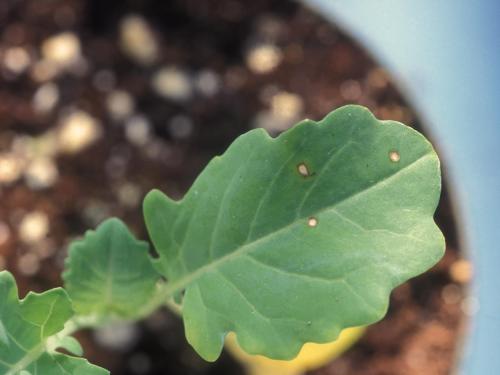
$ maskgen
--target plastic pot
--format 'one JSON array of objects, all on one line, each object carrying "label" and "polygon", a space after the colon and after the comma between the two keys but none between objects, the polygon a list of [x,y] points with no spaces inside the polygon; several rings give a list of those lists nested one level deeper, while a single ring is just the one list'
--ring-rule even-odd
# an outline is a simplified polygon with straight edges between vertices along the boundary
[{"label": "plastic pot", "polygon": [[500,54],[500,25],[496,18],[500,11],[500,3],[493,0],[473,2],[462,0],[437,2],[429,0],[417,1],[383,0],[369,2],[360,0],[333,1],[329,0],[303,0],[310,6],[333,21],[362,44],[399,80],[400,86],[428,125],[428,130],[439,147],[449,181],[454,188],[454,206],[459,213],[461,244],[463,249],[467,249],[474,263],[475,277],[468,299],[474,304],[475,313],[470,319],[468,333],[457,364],[457,373],[471,375],[500,374],[500,357],[497,353],[500,340],[500,273],[496,270],[500,263],[497,240],[500,218],[500,171],[499,167],[500,113],[497,109],[500,96],[500,73],[496,63]]}]

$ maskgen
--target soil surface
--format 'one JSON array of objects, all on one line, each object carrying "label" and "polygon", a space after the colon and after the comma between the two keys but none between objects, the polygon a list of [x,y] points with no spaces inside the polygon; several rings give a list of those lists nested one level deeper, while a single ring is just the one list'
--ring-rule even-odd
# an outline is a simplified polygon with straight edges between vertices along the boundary
[{"label": "soil surface", "polygon": [[[333,109],[349,102],[368,106],[379,118],[399,120],[421,130],[419,119],[398,92],[387,73],[355,43],[334,26],[301,5],[290,1],[196,0],[88,0],[9,0],[0,2],[0,267],[14,272],[23,295],[29,290],[41,291],[61,284],[60,274],[68,242],[111,214],[125,220],[141,238],[147,238],[141,215],[140,200],[151,188],[158,188],[179,199],[212,156],[222,153],[236,136],[258,125],[276,134],[303,117],[319,119]],[[473,309],[464,292],[469,277],[467,264],[460,260],[453,214],[446,188],[436,217],[447,239],[447,251],[443,260],[429,272],[394,290],[388,317],[373,326],[354,348],[327,366],[310,374],[333,375],[450,374],[465,316]],[[79,334],[89,360],[111,369],[113,374],[243,374],[243,370],[226,353],[214,365],[203,362],[185,342],[181,322],[167,311],[161,311],[145,321],[135,325]],[[72,145],[63,134],[72,127],[81,139],[88,138],[87,144]],[[58,46],[51,48],[48,39],[63,33]],[[142,37],[137,42],[127,30]]]}]

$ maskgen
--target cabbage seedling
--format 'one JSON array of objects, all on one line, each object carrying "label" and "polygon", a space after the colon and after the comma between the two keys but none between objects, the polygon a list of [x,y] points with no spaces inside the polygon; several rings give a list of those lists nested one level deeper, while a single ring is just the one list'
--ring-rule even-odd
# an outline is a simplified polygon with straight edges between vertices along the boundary
[{"label": "cabbage seedling", "polygon": [[[273,359],[288,360],[294,358],[306,342],[323,343],[334,341],[344,328],[369,324],[380,320],[386,313],[391,290],[408,279],[424,272],[443,256],[444,239],[433,218],[440,194],[441,184],[439,160],[430,143],[418,132],[398,122],[377,120],[366,108],[348,105],[331,113],[319,122],[305,120],[273,139],[263,129],[255,129],[237,138],[223,155],[213,159],[199,176],[181,201],[174,201],[155,189],[144,200],[145,222],[158,257],[150,257],[147,243],[137,240],[120,220],[112,217],[71,245],[63,274],[64,286],[18,300],[16,283],[9,271],[0,272],[0,373],[9,375],[64,374],[104,374],[108,372],[81,359],[82,349],[72,334],[79,329],[106,325],[118,320],[140,320],[164,304],[174,308],[183,318],[187,340],[204,360],[215,361],[221,353],[226,335],[233,331],[240,347],[249,354],[259,354]],[[74,355],[61,354],[60,347]]]}]

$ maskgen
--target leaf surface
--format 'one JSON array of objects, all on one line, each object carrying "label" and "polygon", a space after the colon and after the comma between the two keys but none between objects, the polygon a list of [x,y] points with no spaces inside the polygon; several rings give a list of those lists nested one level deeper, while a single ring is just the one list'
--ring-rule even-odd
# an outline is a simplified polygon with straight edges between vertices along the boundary
[{"label": "leaf surface", "polygon": [[136,240],[122,221],[113,218],[105,221],[94,231],[88,231],[82,240],[76,241],[71,244],[63,276],[65,287],[72,300],[75,311],[80,315],[115,316],[125,318],[134,318],[138,317],[157,291],[156,285],[160,276],[153,267],[150,261],[148,253],[148,243]]},{"label": "leaf surface", "polygon": [[214,360],[219,356],[226,333],[233,330],[241,347],[250,354],[261,354],[276,359],[292,359],[306,342],[328,342],[334,340],[343,328],[368,324],[381,319],[387,311],[389,294],[394,287],[427,270],[441,258],[444,248],[444,240],[433,219],[441,188],[439,160],[430,143],[415,130],[393,121],[378,121],[367,109],[357,106],[347,106],[333,112],[318,122],[306,120],[274,139],[261,129],[254,130],[238,138],[223,155],[211,161],[181,201],[173,201],[158,191],[150,192],[144,202],[145,219],[150,235],[160,256],[156,266],[167,279],[171,293],[183,291],[182,311],[188,341],[206,360]]},{"label": "leaf surface", "polygon": [[23,299],[19,301],[17,288],[14,278],[9,272],[3,270],[0,274],[0,324],[4,337],[0,342],[0,374],[9,375],[47,375],[104,375],[109,373],[105,370],[90,364],[85,360],[46,350],[46,345],[48,338],[63,330],[65,324],[73,315],[70,301],[65,291],[59,287],[40,294],[30,293]]}]

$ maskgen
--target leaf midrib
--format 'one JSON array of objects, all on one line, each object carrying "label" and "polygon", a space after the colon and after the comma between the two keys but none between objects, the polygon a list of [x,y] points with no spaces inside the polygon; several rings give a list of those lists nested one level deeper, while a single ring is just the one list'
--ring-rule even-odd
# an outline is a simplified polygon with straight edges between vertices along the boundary
[{"label": "leaf midrib", "polygon": [[[281,228],[267,234],[241,246],[221,257],[199,268],[179,279],[168,284],[165,289],[164,293],[166,297],[170,297],[177,292],[182,290],[195,281],[200,277],[239,256],[250,252],[254,247],[270,238],[283,232],[289,229],[307,217],[299,217]],[[313,215],[317,215],[330,210],[335,209],[340,205],[365,193],[389,180],[400,176],[403,171],[406,171],[422,162],[424,160],[434,155],[431,149],[411,163],[400,169],[396,172],[385,177],[373,184],[335,203],[331,206],[316,211]]]},{"label": "leaf midrib", "polygon": [[[54,311],[54,307],[57,302],[60,298],[57,298],[52,301],[50,306],[49,311],[45,320],[40,326],[40,336],[41,342],[37,345],[33,347],[28,350],[15,341],[20,348],[25,351],[25,355],[21,359],[16,362],[8,365],[12,366],[9,370],[5,375],[15,375],[22,370],[26,369],[29,365],[35,361],[46,351],[48,338],[44,338],[43,336],[46,325],[52,316]],[[11,336],[11,340],[15,338],[8,332],[6,327],[7,333]],[[32,324],[36,326],[33,322],[28,322]]]},{"label": "leaf midrib", "polygon": [[10,365],[13,365],[5,375],[16,375],[22,370],[26,369],[29,365],[35,361],[45,352],[46,346],[46,339],[45,341],[36,346],[31,350],[27,352],[25,356],[15,363]]}]

